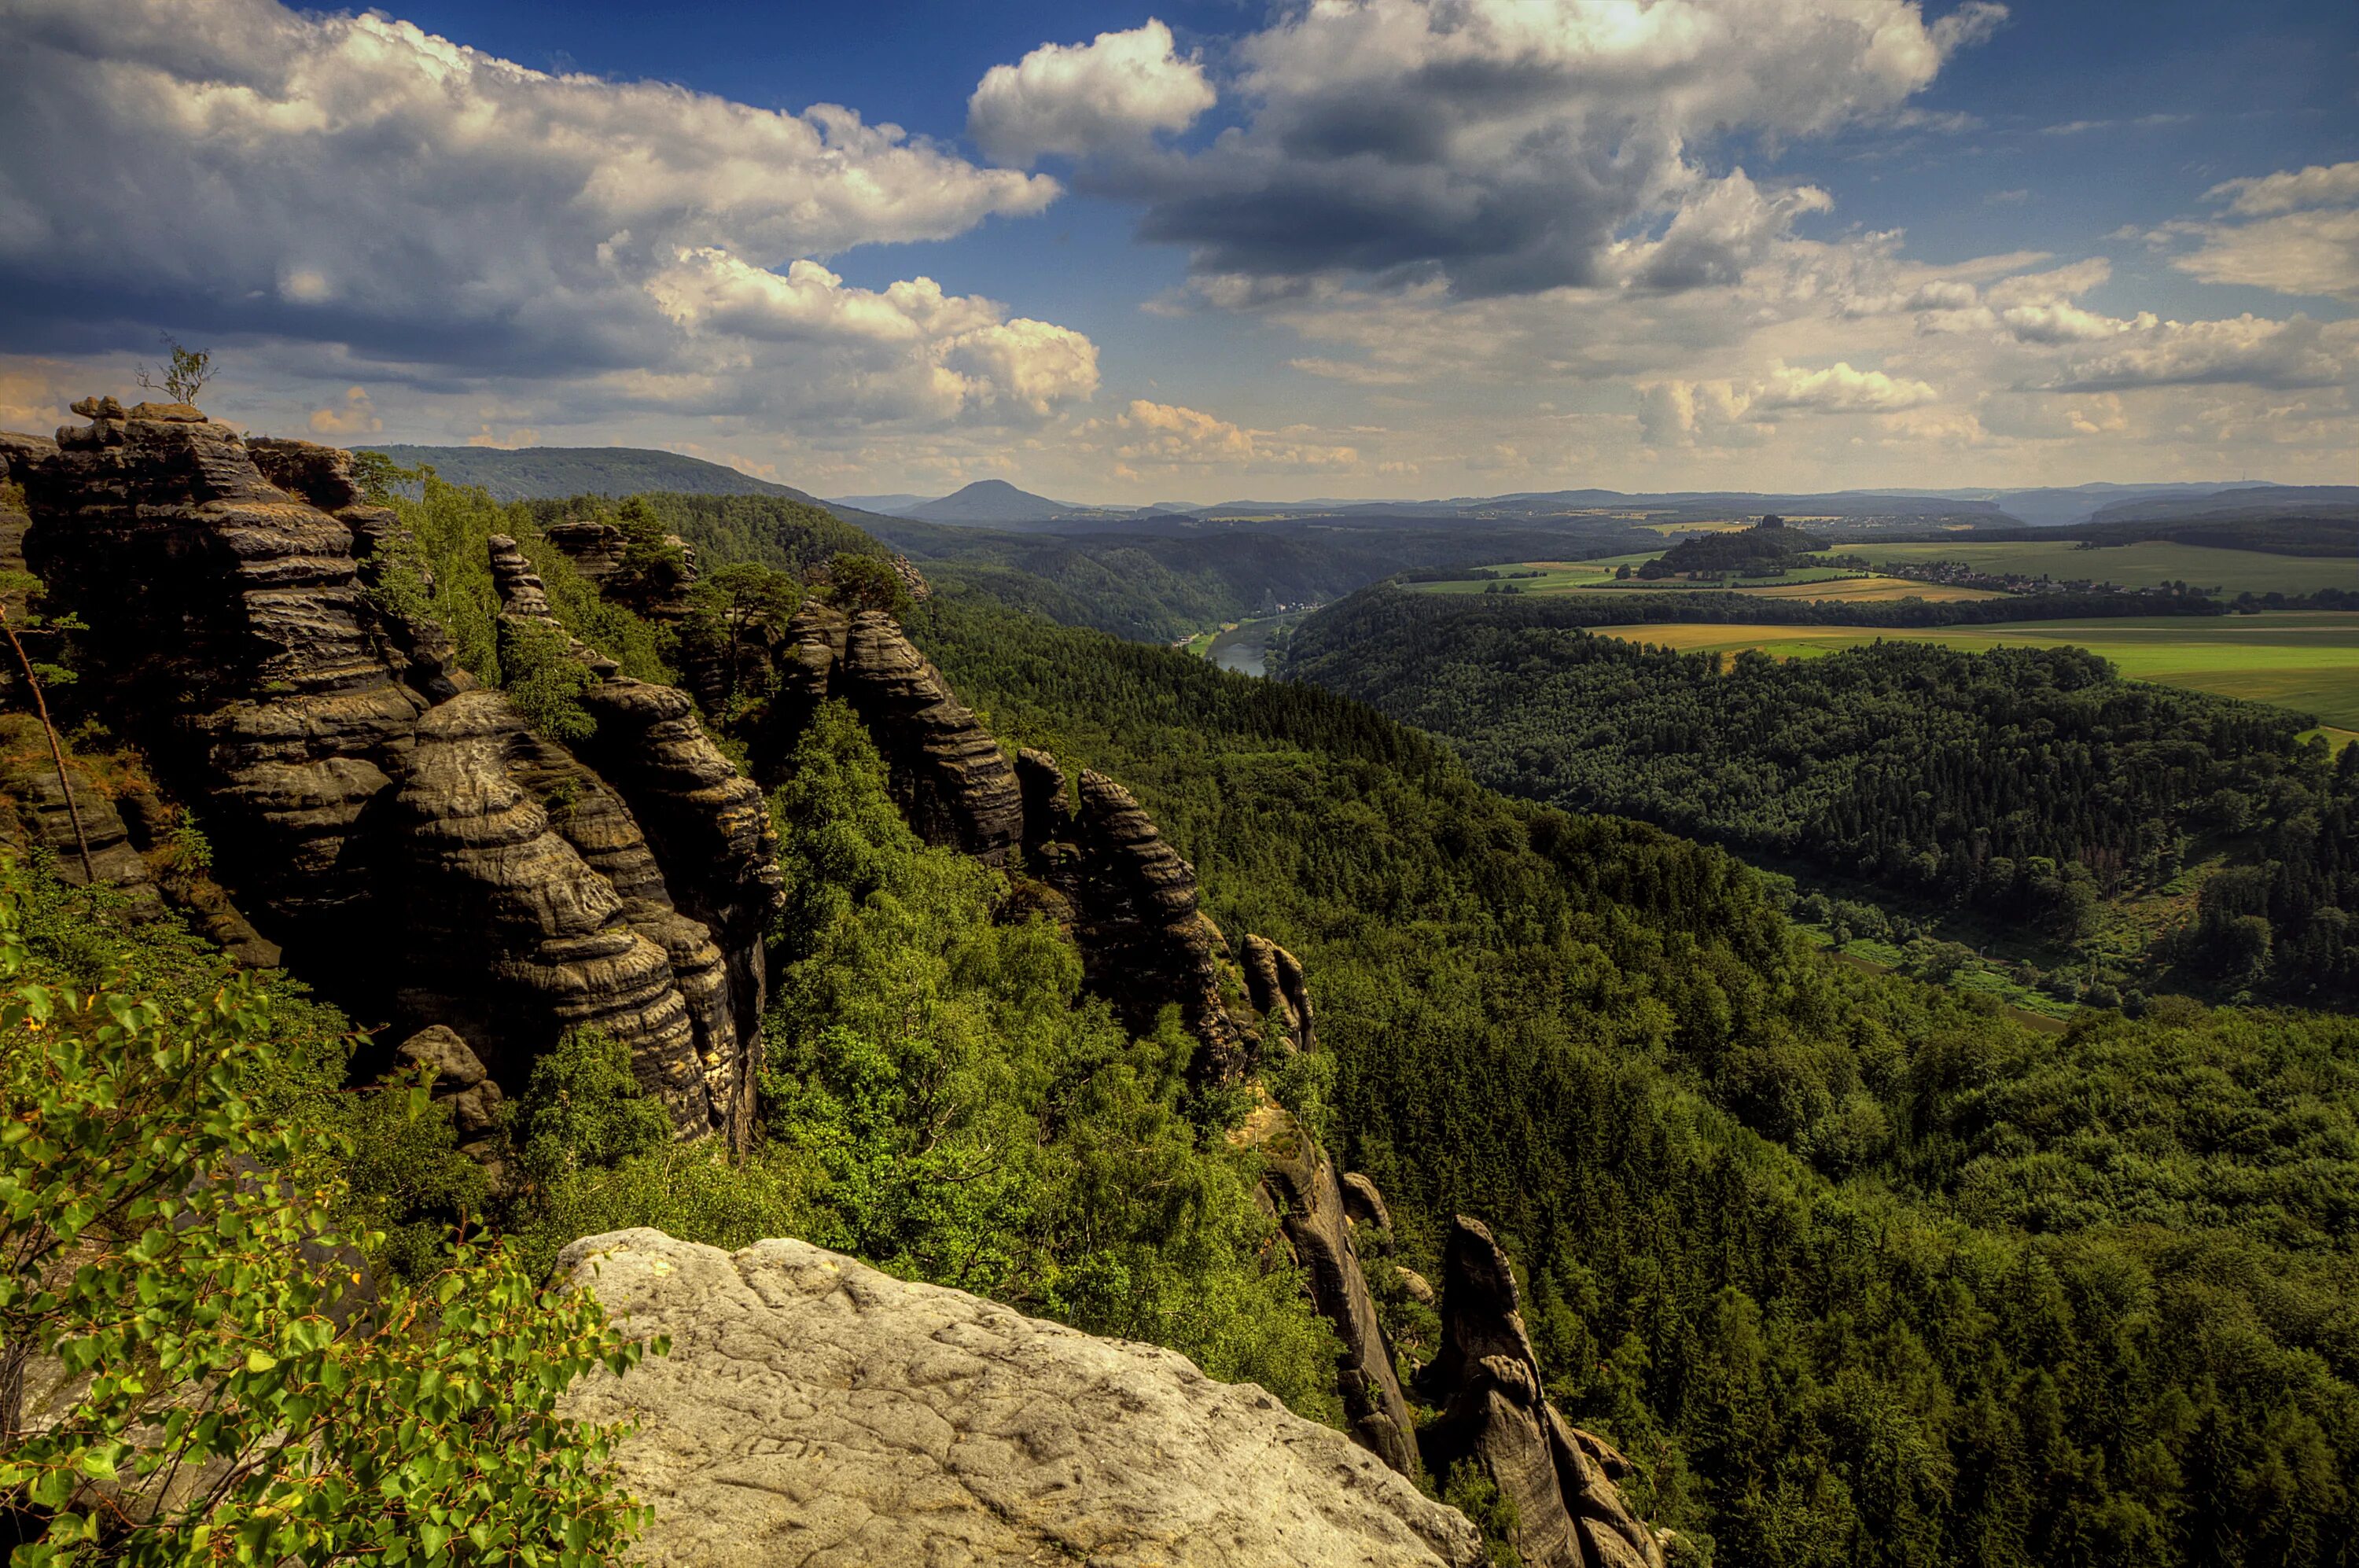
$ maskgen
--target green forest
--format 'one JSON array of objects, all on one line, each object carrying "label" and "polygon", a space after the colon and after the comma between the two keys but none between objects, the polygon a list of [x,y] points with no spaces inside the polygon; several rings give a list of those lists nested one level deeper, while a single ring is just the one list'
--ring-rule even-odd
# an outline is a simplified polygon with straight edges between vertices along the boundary
[{"label": "green forest", "polygon": [[2066,946],[2088,935],[2104,900],[2167,887],[2206,861],[2226,867],[2201,878],[2194,926],[2158,942],[2136,980],[2342,1004],[2359,997],[2359,952],[2348,936],[2359,902],[2359,750],[2334,758],[2303,717],[2252,703],[2120,679],[2104,660],[2075,648],[2006,648],[1973,653],[1898,641],[1783,662],[1764,654],[1683,654],[1621,640],[1462,615],[1440,621],[1415,641],[1315,619],[1292,639],[1289,670],[1451,740],[1486,784],[1569,809],[1626,814],[1751,852],[1794,858],[1897,895],[2027,924]]},{"label": "green forest", "polygon": [[[1781,914],[1776,888],[1727,852],[1622,816],[1578,814],[1499,791],[1445,744],[1334,691],[1229,675],[1180,653],[1043,619],[950,573],[905,625],[1005,746],[1038,745],[1128,784],[1197,870],[1222,929],[1266,933],[1303,957],[1325,1047],[1270,1087],[1391,1202],[1397,1238],[1369,1267],[1395,1348],[1411,1367],[1435,1349],[1438,1323],[1397,1271],[1432,1273],[1452,1214],[1484,1219],[1526,1276],[1525,1313],[1557,1401],[1636,1461],[1632,1503],[1681,1535],[1689,1564],[2345,1565],[2358,1533],[2359,1023],[2323,1013],[2158,999],[2139,1017],[2088,1008],[2061,1039],[2028,1034],[1982,1000],[1831,961]],[[3,873],[15,985],[50,998],[109,996],[87,1023],[36,1029],[28,1003],[4,1020],[16,1123],[58,1103],[60,1037],[121,1051],[122,1021],[202,1041],[237,1065],[144,1088],[258,1147],[253,1128],[293,1138],[311,1184],[267,1235],[344,1237],[387,1289],[521,1302],[566,1240],[633,1224],[726,1247],[788,1234],[1082,1326],[1177,1347],[1218,1377],[1255,1379],[1311,1418],[1340,1422],[1332,1341],[1252,1200],[1253,1160],[1227,1144],[1244,1101],[1193,1090],[1177,1018],[1134,1034],[1086,991],[1071,941],[1008,898],[1006,875],[918,842],[893,807],[876,751],[842,710],[821,708],[771,800],[789,902],[775,931],[758,1145],[741,1160],[671,1141],[610,1043],[577,1035],[515,1094],[501,1133],[517,1180],[498,1197],[415,1092],[359,1081],[354,1025],[281,975],[243,981],[173,920],[127,925],[103,892],[67,888],[38,860]],[[582,1475],[535,1492],[518,1465],[549,1407],[519,1395],[625,1351],[604,1324],[547,1306],[489,1336],[495,1373],[440,1400],[393,1461],[451,1488],[416,1497],[529,1538],[562,1508],[591,1521],[574,1552],[619,1552],[630,1519]],[[400,506],[468,666],[520,691],[549,671],[502,655],[482,560],[491,532],[522,539],[570,626],[635,670],[660,676],[684,634],[602,600],[537,539],[544,513],[432,483]],[[680,531],[711,572],[835,560],[829,594],[868,592],[851,541],[771,499],[655,500],[616,514],[636,536]],[[103,1181],[96,1153],[35,1168],[19,1138],[7,1158],[20,1230],[36,1194]],[[363,1368],[393,1394],[420,1347],[393,1313]],[[250,1403],[257,1421],[321,1419],[322,1379]],[[293,1524],[261,1494],[243,1517],[271,1551],[293,1550]],[[2260,757],[2284,722],[2236,711],[2216,721]],[[335,1530],[363,1530],[351,1490],[306,1502]],[[311,1290],[323,1271],[291,1246],[261,1253]],[[2060,661],[2048,680],[2060,704],[2103,678]]]}]

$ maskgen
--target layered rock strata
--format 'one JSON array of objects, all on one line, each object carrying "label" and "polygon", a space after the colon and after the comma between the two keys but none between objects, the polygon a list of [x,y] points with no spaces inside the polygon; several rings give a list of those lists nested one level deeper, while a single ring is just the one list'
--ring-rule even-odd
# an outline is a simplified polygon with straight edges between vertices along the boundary
[{"label": "layered rock strata", "polygon": [[[418,595],[430,595],[435,586],[424,556],[391,508],[368,501],[353,479],[348,451],[299,441],[264,438],[246,443],[257,468],[270,483],[344,524],[352,535],[357,579],[364,588],[382,587],[389,575],[407,573]],[[380,647],[402,681],[435,702],[477,686],[473,676],[460,665],[456,647],[445,627],[431,616],[397,608],[401,594],[381,592],[363,594],[359,608],[366,626],[379,636]]]},{"label": "layered rock strata", "polygon": [[534,1058],[571,1029],[596,1029],[626,1044],[642,1085],[661,1098],[682,1131],[705,1131],[713,1120],[691,1013],[665,948],[633,927],[616,887],[592,868],[509,768],[510,755],[529,735],[498,694],[477,691],[457,696],[423,715],[387,810],[389,836],[401,846],[400,863],[386,868],[393,913],[404,935],[408,960],[399,972],[395,1000],[403,1016],[447,1026],[482,1046],[494,1076],[520,1086]]},{"label": "layered rock strata", "polygon": [[1042,1323],[957,1290],[907,1282],[795,1240],[766,1240],[734,1255],[638,1229],[582,1239],[560,1255],[559,1271],[592,1290],[629,1334],[669,1335],[672,1349],[618,1377],[595,1371],[568,1395],[565,1413],[584,1421],[636,1422],[614,1454],[620,1483],[655,1510],[638,1552],[649,1563],[746,1568],[780,1563],[870,1564],[884,1568],[1083,1562],[1109,1568],[1352,1568],[1483,1563],[1482,1545],[1467,1521],[1329,1430],[1294,1416],[1256,1386],[1216,1383],[1176,1353]]},{"label": "layered rock strata", "polygon": [[1084,768],[1079,777],[1075,805],[1067,805],[1065,776],[1050,754],[1028,749],[1018,757],[1025,856],[1027,871],[1061,896],[1071,911],[1071,925],[1093,985],[1114,1001],[1133,1029],[1150,1029],[1164,1006],[1178,1006],[1183,1022],[1202,1046],[1195,1075],[1216,1083],[1235,1081],[1250,1069],[1261,1037],[1232,1005],[1223,984],[1229,947],[1216,925],[1201,909],[1195,874],[1127,789],[1103,775]]},{"label": "layered rock strata", "polygon": [[630,539],[620,526],[601,518],[569,517],[543,526],[542,536],[564,555],[578,572],[594,587],[651,620],[677,620],[689,612],[688,592],[699,579],[698,558],[694,546],[679,535],[663,535],[663,542],[679,554],[679,570],[658,592],[647,592],[645,584],[625,584],[621,577],[630,549]]},{"label": "layered rock strata", "polygon": [[[69,762],[71,805],[45,746],[0,758],[0,789],[14,808],[11,837],[23,848],[48,852],[59,878],[77,886],[94,881],[114,886],[127,895],[127,909],[135,920],[163,913],[155,879],[114,800],[79,764]],[[86,868],[82,855],[85,845],[90,858]]]},{"label": "layered rock strata", "polygon": [[[662,844],[642,832],[629,793],[530,729],[500,694],[474,688],[423,604],[422,559],[386,508],[371,506],[352,484],[348,454],[300,442],[248,443],[190,408],[85,399],[50,452],[19,463],[34,521],[27,550],[51,593],[89,622],[83,691],[139,740],[184,797],[202,799],[219,864],[295,969],[364,1015],[451,1028],[472,1043],[494,1078],[517,1086],[532,1058],[569,1028],[597,1028],[619,1040],[684,1137],[745,1125],[753,1073],[739,1015],[759,1009],[759,937],[737,963],[677,900],[679,887],[748,927],[771,866],[741,798],[751,784],[647,793],[668,817]],[[368,566],[413,573],[406,593],[369,592]],[[688,864],[707,844],[731,845],[737,861]],[[688,819],[711,811],[701,842]]]},{"label": "layered rock strata", "polygon": [[[596,678],[579,696],[596,727],[575,746],[592,782],[616,796],[666,873],[645,877],[626,869],[612,870],[632,923],[667,949],[690,1002],[712,1105],[734,1144],[750,1137],[761,1016],[766,998],[766,937],[784,897],[775,828],[760,789],[738,771],[701,728],[692,700],[679,690],[624,676],[616,662],[567,635],[570,648]],[[490,562],[505,620],[541,622],[556,627],[542,581],[513,539],[495,535],[489,541]],[[577,789],[571,798],[576,812],[599,802]]]},{"label": "layered rock strata", "polygon": [[281,939],[330,973],[344,971],[373,935],[363,918],[375,872],[358,828],[364,811],[386,791],[425,701],[401,683],[364,627],[351,528],[268,483],[234,431],[181,406],[123,408],[109,397],[75,404],[91,423],[60,429],[57,456],[31,466],[25,482],[35,522],[27,539],[28,559],[54,598],[75,608],[88,624],[82,697],[128,721],[210,796],[208,820],[224,864],[236,865],[256,903],[287,925]]},{"label": "layered rock strata", "polygon": [[1022,834],[1023,816],[1016,776],[993,735],[956,697],[939,671],[916,650],[889,615],[876,610],[843,611],[812,603],[799,611],[787,629],[793,650],[786,689],[774,703],[773,735],[756,750],[777,759],[819,701],[840,698],[858,713],[884,756],[894,797],[914,830],[929,844],[954,846],[992,866],[1006,866]]},{"label": "layered rock strata", "polygon": [[1539,1368],[1520,1314],[1517,1290],[1506,1256],[1483,1225],[1461,1215],[1454,1219],[1445,1253],[1441,1347],[1419,1381],[1444,1408],[1424,1435],[1426,1456],[1440,1475],[1462,1463],[1477,1465],[1512,1506],[1516,1521],[1509,1544],[1530,1568],[1662,1568],[1663,1553],[1654,1532],[1629,1510],[1609,1470],[1627,1475],[1629,1465],[1611,1445],[1570,1425],[1545,1396]]}]

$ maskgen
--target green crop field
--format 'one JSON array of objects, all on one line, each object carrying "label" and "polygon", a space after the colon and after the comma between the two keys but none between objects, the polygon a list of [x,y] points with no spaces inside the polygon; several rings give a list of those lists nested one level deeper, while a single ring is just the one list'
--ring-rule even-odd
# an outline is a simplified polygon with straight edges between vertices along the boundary
[{"label": "green crop field", "polygon": [[2022,622],[1968,626],[1874,630],[1843,626],[1666,623],[1596,628],[1600,634],[1689,651],[1734,652],[1756,648],[1780,657],[1810,657],[1883,640],[1927,641],[1972,651],[2001,647],[2080,647],[2106,658],[2126,677],[2257,701],[2315,715],[2331,729],[2359,732],[2359,613],[2304,612],[2214,617],[2143,617],[2079,623]]},{"label": "green crop field", "polygon": [[1892,567],[1953,560],[1995,574],[2018,573],[2066,581],[2086,579],[2137,588],[2181,580],[2198,588],[2220,588],[2232,596],[2243,593],[2302,594],[2327,586],[2359,592],[2359,558],[2299,557],[2158,541],[2082,550],[2068,540],[1995,543],[1863,544],[1845,547],[1879,566]]}]

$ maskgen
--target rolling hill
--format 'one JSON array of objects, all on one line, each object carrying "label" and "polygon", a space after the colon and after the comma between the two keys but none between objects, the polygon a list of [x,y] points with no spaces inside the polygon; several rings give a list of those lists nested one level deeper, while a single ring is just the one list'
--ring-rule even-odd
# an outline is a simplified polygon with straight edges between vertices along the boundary
[{"label": "rolling hill", "polygon": [[795,488],[748,475],[734,468],[668,451],[618,447],[533,447],[505,449],[394,444],[371,447],[403,466],[431,465],[447,483],[480,486],[502,502],[596,494],[618,495],[654,492],[712,495],[768,495],[811,502],[816,499]]}]

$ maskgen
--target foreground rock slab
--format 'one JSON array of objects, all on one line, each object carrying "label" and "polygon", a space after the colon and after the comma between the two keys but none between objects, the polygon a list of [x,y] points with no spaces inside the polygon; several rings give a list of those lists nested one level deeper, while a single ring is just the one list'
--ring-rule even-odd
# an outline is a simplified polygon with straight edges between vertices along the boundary
[{"label": "foreground rock slab", "polygon": [[657,1512],[637,1556],[651,1564],[950,1567],[1071,1561],[1112,1568],[1479,1564],[1484,1558],[1473,1529],[1339,1433],[1296,1417],[1256,1386],[1219,1384],[1176,1353],[1040,1322],[958,1290],[905,1282],[798,1240],[767,1240],[734,1254],[639,1228],[577,1240],[559,1259],[559,1271],[591,1288],[630,1333],[669,1334],[673,1349],[618,1379],[601,1371],[575,1388],[568,1413],[586,1421],[638,1422],[616,1457],[624,1484]]}]

